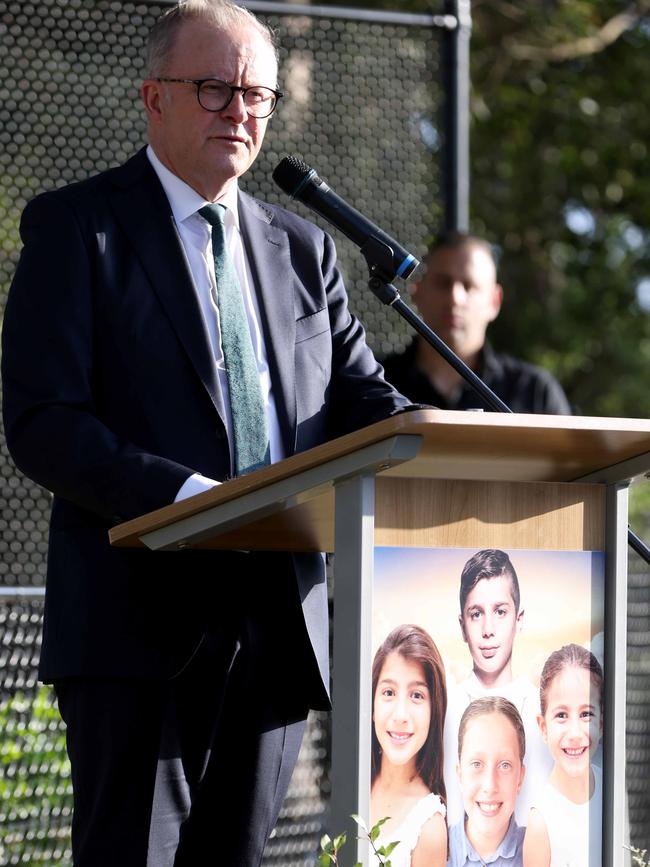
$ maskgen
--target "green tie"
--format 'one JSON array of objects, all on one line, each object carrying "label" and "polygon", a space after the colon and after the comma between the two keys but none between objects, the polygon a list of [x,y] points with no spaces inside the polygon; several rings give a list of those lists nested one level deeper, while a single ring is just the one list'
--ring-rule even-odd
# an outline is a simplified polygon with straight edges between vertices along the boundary
[{"label": "green tie", "polygon": [[234,442],[235,474],[240,475],[253,471],[270,463],[270,455],[267,420],[251,338],[241,292],[234,266],[226,246],[224,225],[225,207],[216,203],[200,208],[199,212],[212,226],[212,246],[217,287],[217,303],[219,312],[221,344],[225,365],[230,396],[230,404]]}]

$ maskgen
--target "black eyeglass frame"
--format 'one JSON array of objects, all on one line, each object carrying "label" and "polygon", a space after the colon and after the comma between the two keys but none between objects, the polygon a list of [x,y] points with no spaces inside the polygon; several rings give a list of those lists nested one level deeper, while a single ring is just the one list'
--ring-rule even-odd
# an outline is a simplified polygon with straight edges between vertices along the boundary
[{"label": "black eyeglass frame", "polygon": [[[155,77],[155,81],[171,83],[183,83],[194,84],[197,89],[196,93],[199,104],[204,110],[215,113],[223,110],[229,106],[237,92],[241,92],[245,107],[249,116],[259,119],[263,119],[270,116],[274,112],[277,107],[279,100],[285,96],[284,92],[266,86],[258,85],[254,85],[247,87],[236,86],[229,83],[213,77],[198,80],[181,78]],[[208,82],[216,82],[230,89],[230,96],[223,106],[217,109],[207,108],[201,101],[200,94],[202,86]],[[261,115],[255,115],[250,113],[249,108],[246,104],[246,95],[248,91],[262,89],[273,93],[275,100],[271,109],[267,114]]]}]

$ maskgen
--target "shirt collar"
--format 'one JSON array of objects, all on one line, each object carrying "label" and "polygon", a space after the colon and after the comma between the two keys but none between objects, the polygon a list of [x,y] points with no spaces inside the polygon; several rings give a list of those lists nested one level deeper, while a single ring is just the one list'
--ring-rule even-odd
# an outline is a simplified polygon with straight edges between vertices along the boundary
[{"label": "shirt collar", "polygon": [[478,854],[472,845],[467,836],[464,829],[464,818],[457,827],[458,831],[457,842],[460,842],[462,848],[461,855],[462,859],[461,863],[475,862],[488,865],[500,858],[513,859],[517,853],[517,848],[520,842],[521,830],[516,823],[513,815],[510,819],[507,832],[496,851],[486,860],[482,859]]},{"label": "shirt collar", "polygon": [[[210,203],[185,182],[168,169],[159,159],[150,144],[146,151],[148,158],[162,185],[170,204],[175,221],[179,224],[196,213],[203,206]],[[236,182],[228,188],[226,193],[219,203],[225,206],[227,210],[225,220],[226,227],[233,225],[239,230],[238,199],[238,188]]]},{"label": "shirt collar", "polygon": [[[478,364],[476,370],[479,376],[484,377],[485,373],[488,372],[497,374],[502,372],[503,366],[499,358],[488,341],[486,341],[480,351]],[[415,363],[417,356],[417,349],[418,341],[422,341],[425,339],[417,336],[409,345],[404,353],[405,359],[405,364],[410,368],[412,363],[414,371],[416,368]],[[469,384],[465,386],[469,389]]]},{"label": "shirt collar", "polygon": [[481,860],[469,841],[465,832],[463,819],[450,830],[450,839],[449,848],[454,853],[455,859],[453,863],[459,867]]},{"label": "shirt collar", "polygon": [[510,820],[507,833],[503,839],[499,848],[500,855],[505,858],[514,858],[516,853],[520,835],[520,830],[513,815]]}]

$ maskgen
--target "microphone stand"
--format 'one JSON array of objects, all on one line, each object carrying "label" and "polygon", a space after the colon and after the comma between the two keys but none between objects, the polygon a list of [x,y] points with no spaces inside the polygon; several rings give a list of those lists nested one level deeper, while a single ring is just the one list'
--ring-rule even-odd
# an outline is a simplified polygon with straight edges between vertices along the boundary
[{"label": "microphone stand", "polygon": [[628,526],[628,545],[650,566],[650,549],[642,539]]},{"label": "microphone stand", "polygon": [[488,404],[496,412],[512,413],[512,411],[450,348],[400,297],[398,290],[393,285],[374,275],[369,278],[369,288],[382,303],[393,308],[448,362]]},{"label": "microphone stand", "polygon": [[[373,294],[385,305],[393,308],[410,324],[421,337],[441,355],[494,411],[508,413],[513,412],[451,349],[401,298],[398,290],[390,282],[393,277],[391,270],[393,263],[392,249],[376,238],[370,238],[361,249],[369,267],[370,273],[368,284]],[[628,545],[650,566],[650,549],[628,525]]]}]

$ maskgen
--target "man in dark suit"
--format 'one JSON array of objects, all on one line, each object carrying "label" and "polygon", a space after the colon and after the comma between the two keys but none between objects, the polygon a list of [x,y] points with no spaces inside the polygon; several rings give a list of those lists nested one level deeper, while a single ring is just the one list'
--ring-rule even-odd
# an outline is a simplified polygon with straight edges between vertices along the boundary
[{"label": "man in dark suit", "polygon": [[[350,315],[331,239],[303,219],[239,193],[236,180],[254,162],[277,99],[277,61],[271,35],[250,13],[224,0],[189,0],[170,9],[153,30],[142,97],[148,115],[150,146],[121,167],[33,200],[20,223],[24,248],[7,304],[3,334],[4,413],[8,445],[19,468],[53,493],[41,677],[54,684],[67,731],[74,791],[73,854],[78,867],[157,867],[215,864],[242,867],[259,864],[288,785],[309,708],[328,707],[327,600],[322,556],[191,551],[164,553],[110,548],[107,531],[113,525],[225,481],[255,465],[242,456],[262,431],[261,462],[280,459],[404,409],[409,403],[385,382],[356,320]],[[246,326],[241,352],[255,367],[255,382],[242,389],[226,334],[232,327],[220,298],[235,287]]]}]

